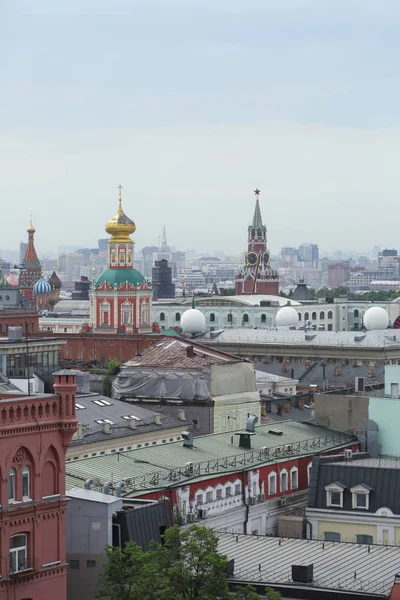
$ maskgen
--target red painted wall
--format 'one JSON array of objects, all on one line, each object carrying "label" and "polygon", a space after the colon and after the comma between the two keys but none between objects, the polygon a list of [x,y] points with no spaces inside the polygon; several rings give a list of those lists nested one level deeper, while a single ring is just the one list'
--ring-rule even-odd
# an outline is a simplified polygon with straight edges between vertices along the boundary
[{"label": "red painted wall", "polygon": [[[23,395],[10,401],[6,396],[0,395],[0,436],[7,436],[7,441],[0,456],[0,503],[3,509],[0,515],[0,529],[2,533],[0,540],[0,600],[19,600],[27,598],[46,600],[66,600],[66,581],[65,524],[67,500],[65,496],[65,453],[77,425],[75,414],[75,395],[76,389],[75,376],[58,376],[55,385],[60,395],[48,394],[31,396]],[[15,574],[10,574],[10,537],[21,534],[27,535],[27,559],[26,568]],[[22,497],[22,474],[25,467],[29,467],[29,499]],[[8,490],[11,468],[15,474],[15,502],[9,500]]]},{"label": "red painted wall", "polygon": [[17,326],[23,326],[23,336],[25,333],[25,320],[28,324],[28,331],[30,336],[33,333],[38,333],[39,329],[39,316],[36,311],[28,310],[7,310],[5,309],[0,311],[0,336],[7,336],[8,327]]}]

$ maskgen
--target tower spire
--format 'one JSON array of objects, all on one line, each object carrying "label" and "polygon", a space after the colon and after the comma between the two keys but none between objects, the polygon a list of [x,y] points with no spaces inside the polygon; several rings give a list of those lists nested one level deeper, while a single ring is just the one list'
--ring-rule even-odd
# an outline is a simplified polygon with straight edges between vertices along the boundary
[{"label": "tower spire", "polygon": [[164,224],[163,229],[162,239],[161,246],[161,250],[164,251],[167,249],[167,242],[166,231],[166,227]]},{"label": "tower spire", "polygon": [[259,203],[259,199],[260,191],[257,187],[254,191],[254,192],[256,196],[256,203],[253,218],[252,226],[254,229],[258,229],[262,227],[263,226],[260,208]]}]

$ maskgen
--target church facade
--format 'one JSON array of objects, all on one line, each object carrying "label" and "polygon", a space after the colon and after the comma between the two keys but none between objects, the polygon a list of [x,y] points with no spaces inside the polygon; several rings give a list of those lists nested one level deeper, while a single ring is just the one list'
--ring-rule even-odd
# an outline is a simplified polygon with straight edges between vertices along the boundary
[{"label": "church facade", "polygon": [[34,240],[35,229],[31,221],[27,229],[28,237],[28,242],[23,263],[19,277],[19,288],[21,293],[28,302],[30,308],[36,308],[36,302],[34,290],[34,285],[40,280],[42,273],[41,265],[35,249]]},{"label": "church facade", "polygon": [[108,267],[97,279],[93,284],[90,294],[90,320],[93,331],[99,333],[123,333],[127,334],[152,332],[151,306],[152,300],[152,290],[142,274],[133,268],[134,256],[134,244],[130,236],[136,229],[136,225],[123,211],[121,189],[120,185],[119,206],[116,214],[106,225],[106,232],[112,236],[108,242],[107,254],[108,258]]},{"label": "church facade", "polygon": [[271,269],[270,262],[270,255],[267,246],[267,230],[265,225],[262,220],[259,202],[260,189],[255,189],[256,203],[252,223],[248,228],[248,247],[246,255],[246,263],[235,278],[235,291],[236,295],[279,295],[279,278],[277,272]]}]

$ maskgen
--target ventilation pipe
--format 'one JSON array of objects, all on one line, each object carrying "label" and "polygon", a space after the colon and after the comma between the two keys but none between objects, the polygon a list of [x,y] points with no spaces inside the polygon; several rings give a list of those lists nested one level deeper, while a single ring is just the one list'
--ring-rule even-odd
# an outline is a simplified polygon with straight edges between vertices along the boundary
[{"label": "ventilation pipe", "polygon": [[89,490],[91,489],[91,486],[93,482],[93,479],[88,479],[85,481],[84,488],[84,489]]},{"label": "ventilation pipe", "polygon": [[108,481],[104,484],[103,489],[103,493],[107,495],[109,494],[110,487],[111,489],[113,484],[113,482],[112,481]]},{"label": "ventilation pipe", "polygon": [[123,481],[119,481],[116,486],[115,491],[116,489],[115,493],[116,497],[121,497],[122,495],[122,491],[125,485],[125,482]]}]

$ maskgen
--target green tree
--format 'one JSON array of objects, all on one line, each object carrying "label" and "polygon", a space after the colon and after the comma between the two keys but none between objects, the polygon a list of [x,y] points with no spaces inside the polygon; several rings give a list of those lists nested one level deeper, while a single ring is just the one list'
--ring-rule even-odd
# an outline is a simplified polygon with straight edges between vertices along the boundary
[{"label": "green tree", "polygon": [[[249,585],[248,586],[237,589],[235,593],[231,598],[234,600],[261,600],[261,598],[253,586]],[[265,589],[265,593],[262,597],[267,600],[282,600],[281,594],[269,587]]]},{"label": "green tree", "polygon": [[103,377],[103,394],[106,396],[111,397],[112,389],[112,378],[118,371],[120,367],[121,363],[120,361],[114,358],[110,358],[106,364],[106,372]]},{"label": "green tree", "polygon": [[99,580],[99,589],[97,597],[107,597],[113,600],[210,600],[229,598],[226,570],[227,558],[218,553],[218,539],[210,528],[194,526],[183,531],[176,526],[166,530],[163,546],[153,543],[147,552],[142,551],[135,543],[129,542],[124,549],[107,547],[106,551],[109,561],[105,566]]},{"label": "green tree", "polygon": [[282,597],[280,593],[276,591],[269,587],[265,589],[265,598],[268,600],[282,600]]}]

